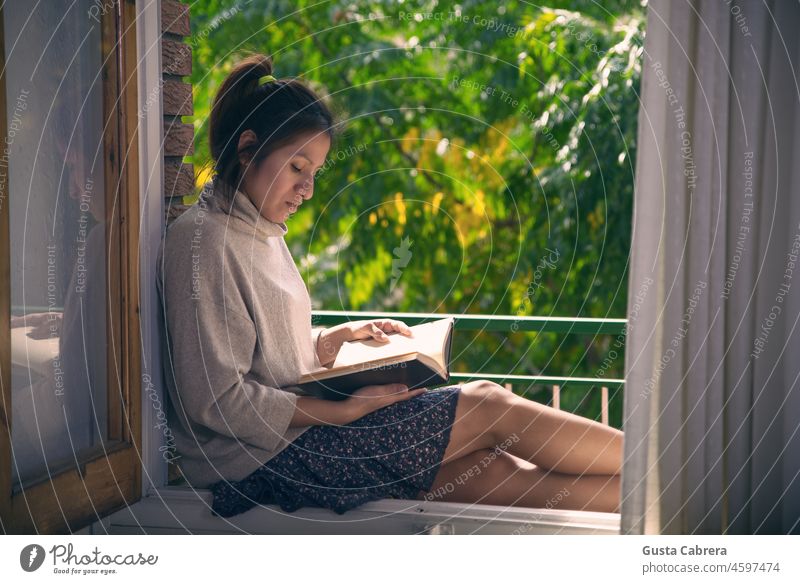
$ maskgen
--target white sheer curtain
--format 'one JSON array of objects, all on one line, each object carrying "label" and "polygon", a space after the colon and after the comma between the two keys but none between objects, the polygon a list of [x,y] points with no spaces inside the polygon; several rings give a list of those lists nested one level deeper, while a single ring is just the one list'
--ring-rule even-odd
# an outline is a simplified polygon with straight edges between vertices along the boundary
[{"label": "white sheer curtain", "polygon": [[642,80],[629,296],[625,408],[625,463],[623,472],[622,533],[800,533],[800,256],[800,46],[798,42],[800,7],[797,1],[753,2],[654,0],[649,5]]}]

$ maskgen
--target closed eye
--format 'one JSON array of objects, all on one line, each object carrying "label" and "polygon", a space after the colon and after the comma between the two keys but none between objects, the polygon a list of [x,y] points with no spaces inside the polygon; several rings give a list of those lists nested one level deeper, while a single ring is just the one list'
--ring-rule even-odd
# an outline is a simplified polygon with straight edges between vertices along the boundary
[{"label": "closed eye", "polygon": [[[320,177],[323,173],[323,167],[319,167],[317,170],[312,173],[312,178],[315,180],[319,179]],[[303,172],[303,169],[299,168],[293,164],[290,165],[293,171],[298,174]]]}]

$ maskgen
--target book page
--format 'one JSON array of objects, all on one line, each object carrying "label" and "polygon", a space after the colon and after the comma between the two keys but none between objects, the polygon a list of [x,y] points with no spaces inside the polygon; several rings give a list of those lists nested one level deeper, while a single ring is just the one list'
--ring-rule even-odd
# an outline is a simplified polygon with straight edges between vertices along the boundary
[{"label": "book page", "polygon": [[380,359],[363,362],[347,366],[342,366],[329,370],[325,368],[315,370],[302,376],[298,382],[302,384],[307,382],[335,378],[340,376],[372,369],[389,367],[404,362],[412,361],[418,359],[434,370],[437,370],[435,364],[427,363],[427,358],[419,353],[410,353],[387,359]]},{"label": "book page", "polygon": [[448,318],[410,327],[412,337],[407,337],[399,333],[390,334],[388,343],[371,340],[348,342],[343,344],[332,368],[344,367],[378,359],[392,358],[411,353],[423,353],[443,364],[444,358],[443,354],[446,335],[452,319]]}]

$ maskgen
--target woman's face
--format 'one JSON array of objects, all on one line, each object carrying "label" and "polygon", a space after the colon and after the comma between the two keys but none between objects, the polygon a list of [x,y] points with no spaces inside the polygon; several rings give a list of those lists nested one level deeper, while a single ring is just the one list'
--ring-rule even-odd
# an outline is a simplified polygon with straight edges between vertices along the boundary
[{"label": "woman's face", "polygon": [[[246,170],[242,182],[242,189],[258,209],[263,217],[274,223],[283,223],[295,212],[303,202],[313,197],[314,183],[314,174],[323,165],[330,146],[330,139],[326,132],[318,133],[314,132],[299,135],[290,142],[269,154],[257,167],[245,165]],[[256,137],[251,131],[245,131],[239,142],[240,147]]]}]

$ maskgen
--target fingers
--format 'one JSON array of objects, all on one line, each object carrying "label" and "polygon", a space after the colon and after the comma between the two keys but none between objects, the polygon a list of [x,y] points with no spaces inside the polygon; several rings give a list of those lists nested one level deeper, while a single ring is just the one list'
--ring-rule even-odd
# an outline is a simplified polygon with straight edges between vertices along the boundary
[{"label": "fingers", "polygon": [[424,392],[427,388],[420,388],[409,390],[406,386],[402,385],[392,391],[387,395],[393,398],[397,398],[398,400],[407,399],[414,396]]},{"label": "fingers", "polygon": [[409,389],[407,385],[401,384],[392,384],[379,387],[391,388],[391,394],[401,393],[405,394],[406,393],[414,394],[415,395],[427,391],[427,387],[417,388],[413,389]]},{"label": "fingers", "polygon": [[399,384],[388,384],[390,385],[372,386],[368,389],[377,392],[372,394],[354,395],[352,397],[366,398],[365,404],[369,413],[405,400],[411,399],[427,391],[427,388],[421,388],[410,390],[405,385]]},{"label": "fingers", "polygon": [[374,398],[381,398],[406,392],[408,389],[406,385],[402,384],[386,384],[384,385],[376,385],[363,387],[353,393],[353,397]]},{"label": "fingers", "polygon": [[418,388],[410,391],[407,386],[403,384],[387,384],[385,385],[378,385],[365,387],[353,393],[353,397],[373,399],[378,399],[389,398],[393,399],[398,398],[403,398],[408,395],[414,396],[424,392],[428,388]]},{"label": "fingers", "polygon": [[389,333],[396,332],[404,335],[405,336],[412,336],[412,331],[406,324],[401,321],[392,319],[381,320],[373,321],[372,325],[383,332]]},{"label": "fingers", "polygon": [[377,409],[416,397],[425,391],[425,388],[420,388],[412,390],[407,389],[404,385],[401,390],[396,389],[381,398],[381,404]]},{"label": "fingers", "polygon": [[382,329],[378,327],[375,323],[371,323],[370,328],[370,333],[374,339],[380,341],[385,342],[389,342],[389,338]]},{"label": "fingers", "polygon": [[407,385],[401,384],[391,384],[383,387],[387,390],[387,395],[392,395],[403,394],[409,391]]},{"label": "fingers", "polygon": [[427,388],[420,388],[413,390],[409,390],[402,392],[396,396],[392,396],[396,398],[391,402],[396,403],[401,401],[405,401],[413,398],[425,392]]},{"label": "fingers", "polygon": [[398,332],[406,336],[412,336],[412,332],[410,328],[406,324],[401,321],[395,320],[391,320],[391,325],[394,331]]}]

